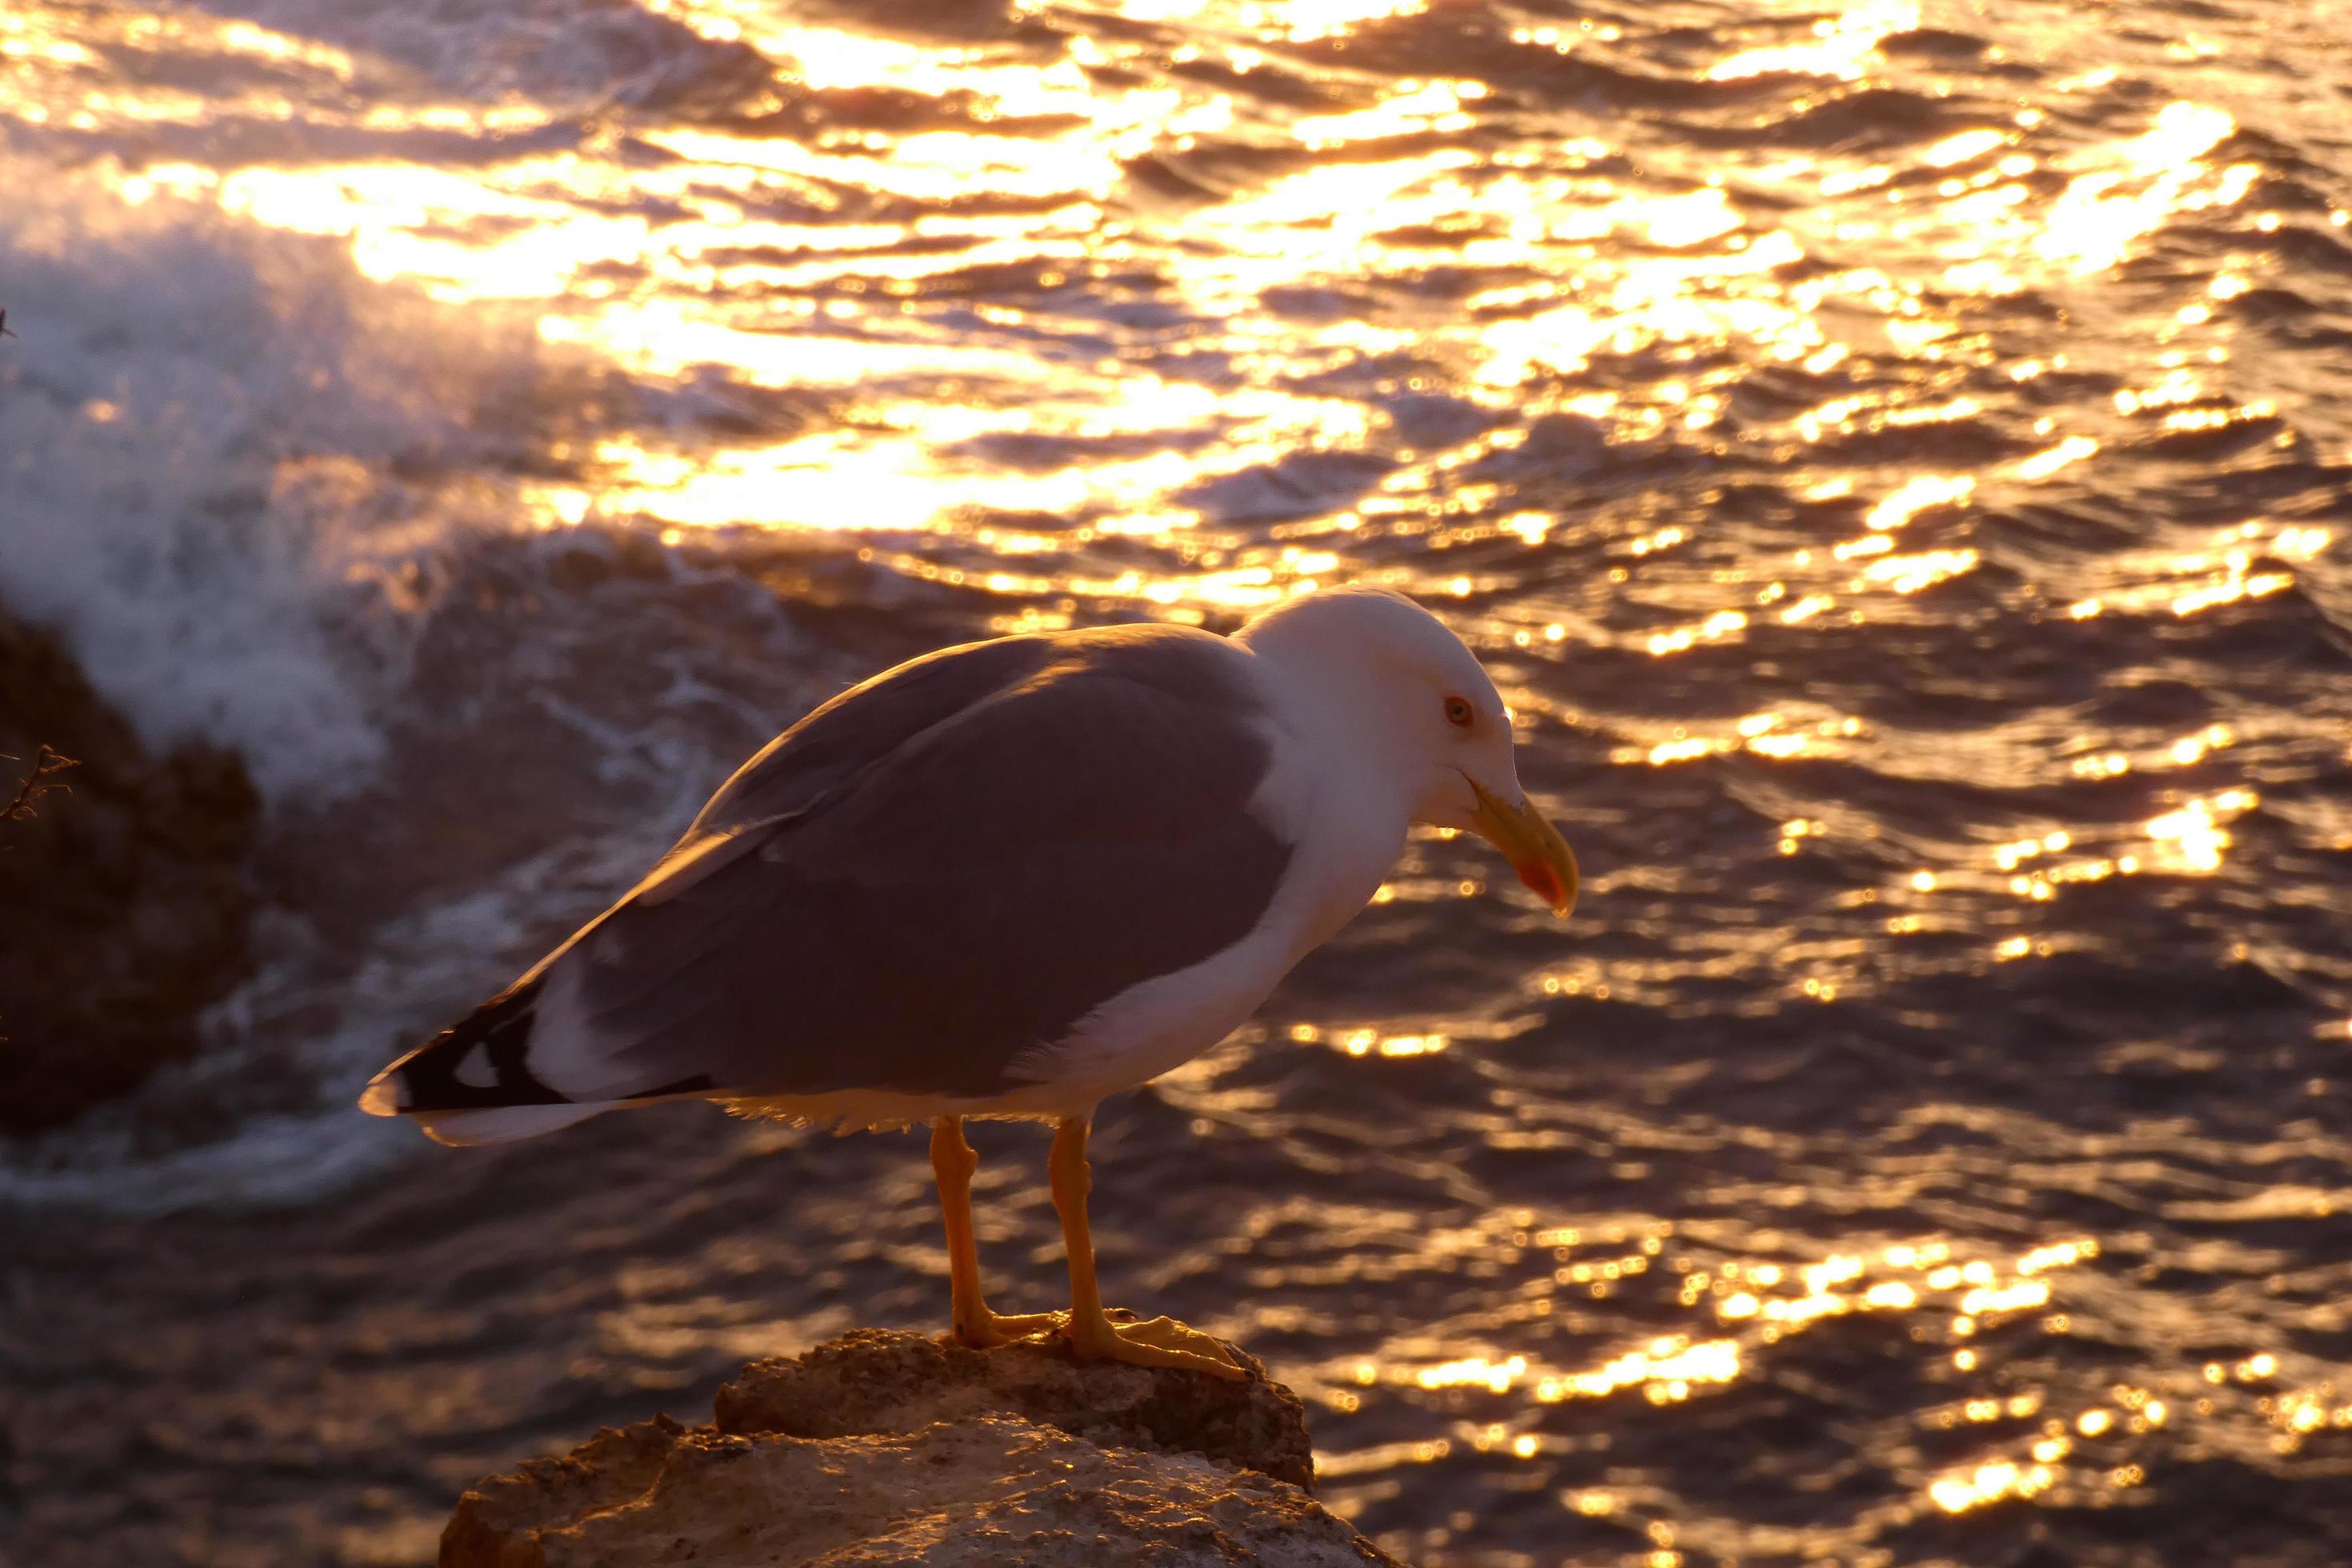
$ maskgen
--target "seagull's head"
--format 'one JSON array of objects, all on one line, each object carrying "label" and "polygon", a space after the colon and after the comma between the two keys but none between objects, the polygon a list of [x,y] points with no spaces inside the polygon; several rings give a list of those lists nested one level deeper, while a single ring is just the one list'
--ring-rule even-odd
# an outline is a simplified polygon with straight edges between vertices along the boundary
[{"label": "seagull's head", "polygon": [[1412,821],[1482,836],[1508,858],[1522,882],[1563,916],[1573,907],[1579,884],[1576,858],[1556,829],[1531,805],[1518,781],[1510,713],[1469,647],[1437,617],[1400,594],[1350,586],[1296,597],[1253,621],[1236,638],[1282,671],[1292,689],[1311,694],[1320,725],[1343,740],[1358,765],[1374,769],[1400,788]]}]

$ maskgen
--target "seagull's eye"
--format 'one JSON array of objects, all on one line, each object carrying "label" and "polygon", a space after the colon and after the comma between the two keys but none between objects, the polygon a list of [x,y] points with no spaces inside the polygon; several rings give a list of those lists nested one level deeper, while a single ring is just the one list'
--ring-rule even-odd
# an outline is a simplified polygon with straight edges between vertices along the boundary
[{"label": "seagull's eye", "polygon": [[1450,696],[1445,699],[1444,711],[1447,721],[1457,728],[1468,729],[1472,724],[1475,717],[1475,710],[1467,700],[1459,696]]}]

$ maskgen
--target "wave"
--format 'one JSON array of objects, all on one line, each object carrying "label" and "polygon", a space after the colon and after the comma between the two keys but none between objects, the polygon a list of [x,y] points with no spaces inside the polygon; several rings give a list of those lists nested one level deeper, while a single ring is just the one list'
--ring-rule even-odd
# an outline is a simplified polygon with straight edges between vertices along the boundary
[{"label": "wave", "polygon": [[397,679],[405,631],[383,601],[404,562],[463,531],[516,527],[494,485],[443,486],[436,477],[499,465],[515,443],[499,434],[496,410],[556,374],[527,325],[477,308],[460,317],[410,289],[364,279],[341,243],[269,229],[149,188],[109,162],[67,174],[27,158],[0,159],[0,270],[16,339],[0,358],[0,447],[12,455],[0,506],[0,592],[20,614],[60,628],[97,687],[154,745],[199,737],[238,749],[269,797],[340,795],[363,781],[383,754],[383,699]]}]

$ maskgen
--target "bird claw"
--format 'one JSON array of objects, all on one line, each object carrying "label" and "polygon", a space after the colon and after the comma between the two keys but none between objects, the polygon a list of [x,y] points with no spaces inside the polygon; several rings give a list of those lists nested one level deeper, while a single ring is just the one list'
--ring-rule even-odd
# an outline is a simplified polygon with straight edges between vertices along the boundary
[{"label": "bird claw", "polygon": [[1249,1376],[1222,1341],[1164,1316],[1140,1321],[1123,1309],[1112,1309],[1090,1325],[1079,1325],[1069,1311],[1004,1315],[987,1312],[975,1323],[956,1325],[945,1338],[959,1345],[984,1351],[1057,1332],[1070,1341],[1078,1358],[1194,1371],[1234,1382]]},{"label": "bird claw", "polygon": [[1066,1311],[1004,1315],[984,1311],[977,1323],[956,1323],[948,1336],[957,1344],[974,1349],[992,1349],[1053,1331],[1062,1326],[1069,1316]]},{"label": "bird claw", "polygon": [[1113,1326],[1120,1337],[1132,1342],[1149,1344],[1166,1349],[1185,1351],[1210,1357],[1238,1369],[1240,1364],[1221,1340],[1163,1315],[1145,1321],[1118,1323]]},{"label": "bird claw", "polygon": [[1114,1322],[1105,1316],[1090,1323],[1076,1319],[1063,1328],[1079,1358],[1192,1371],[1230,1381],[1244,1381],[1249,1375],[1221,1341],[1163,1316],[1144,1321]]}]

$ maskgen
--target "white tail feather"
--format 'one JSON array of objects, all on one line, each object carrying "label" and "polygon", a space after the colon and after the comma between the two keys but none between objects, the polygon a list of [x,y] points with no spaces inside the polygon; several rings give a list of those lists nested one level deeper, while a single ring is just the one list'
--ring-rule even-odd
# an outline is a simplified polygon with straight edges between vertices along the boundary
[{"label": "white tail feather", "polygon": [[625,1104],[611,1101],[579,1104],[530,1105],[444,1111],[409,1113],[435,1141],[448,1145],[467,1146],[515,1141],[563,1128],[612,1110],[623,1109]]}]

